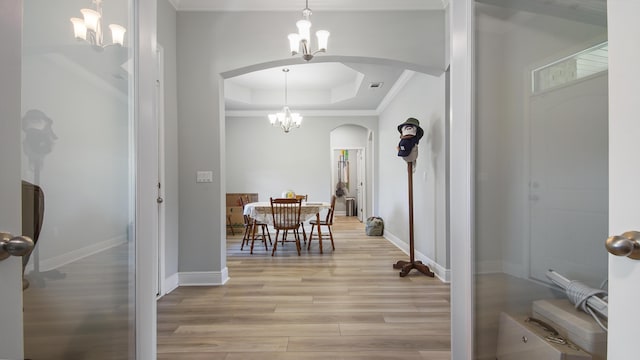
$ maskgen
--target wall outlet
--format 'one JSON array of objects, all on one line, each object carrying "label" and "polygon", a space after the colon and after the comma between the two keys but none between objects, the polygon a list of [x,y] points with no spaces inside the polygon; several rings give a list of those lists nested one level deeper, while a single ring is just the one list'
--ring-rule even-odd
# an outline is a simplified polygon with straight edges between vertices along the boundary
[{"label": "wall outlet", "polygon": [[196,178],[196,182],[199,183],[209,183],[213,182],[213,172],[211,171],[197,171]]}]

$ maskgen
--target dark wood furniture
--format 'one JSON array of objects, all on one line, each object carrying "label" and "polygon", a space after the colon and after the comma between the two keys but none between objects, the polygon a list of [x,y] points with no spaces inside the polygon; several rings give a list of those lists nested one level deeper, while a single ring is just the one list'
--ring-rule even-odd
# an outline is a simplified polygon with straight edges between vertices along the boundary
[{"label": "dark wood furniture", "polygon": [[[250,248],[250,254],[253,254],[253,250],[256,237],[260,238],[264,245],[266,250],[268,250],[267,243],[267,238],[272,245],[272,241],[269,232],[268,227],[266,223],[256,221],[249,216],[243,214],[244,222],[244,232],[242,241],[241,246],[242,251],[244,246],[249,244],[249,241],[251,241]],[[248,202],[249,198],[239,197],[239,201],[242,207],[244,214],[244,207]],[[259,227],[262,233],[256,232]]]},{"label": "dark wood furniture", "polygon": [[[274,255],[278,244],[278,235],[281,230],[287,232],[291,231],[294,236],[294,240],[298,254],[300,255],[301,246],[300,242],[299,229],[301,223],[300,219],[302,200],[293,198],[270,198],[271,210],[273,222],[273,226],[276,231],[276,240],[273,245],[272,256]],[[283,237],[283,243],[286,241],[285,237]]]},{"label": "dark wood furniture", "polygon": [[322,251],[322,240],[321,236],[322,226],[326,226],[331,241],[332,249],[335,250],[335,248],[332,230],[336,199],[336,195],[333,195],[331,201],[331,206],[326,215],[325,220],[318,220],[314,219],[310,220],[310,224],[312,225],[309,237],[308,245],[307,249],[310,249],[314,229],[317,225],[317,230],[320,235],[319,237],[319,246]]}]

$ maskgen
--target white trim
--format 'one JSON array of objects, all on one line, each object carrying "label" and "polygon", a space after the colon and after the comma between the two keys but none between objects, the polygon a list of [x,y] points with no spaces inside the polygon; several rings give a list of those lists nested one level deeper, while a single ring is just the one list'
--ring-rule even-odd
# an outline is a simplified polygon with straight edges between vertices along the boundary
[{"label": "white trim", "polygon": [[[48,271],[56,269],[60,267],[80,260],[87,257],[126,243],[128,235],[124,234],[119,236],[91,245],[63,253],[62,255],[55,256],[44,260],[40,260],[40,272]],[[25,273],[34,269],[33,261],[30,261],[25,270]]]},{"label": "white trim", "polygon": [[[332,117],[359,116],[379,116],[378,112],[374,110],[313,110],[295,109],[305,117],[315,116]],[[269,113],[274,111],[262,110],[225,110],[225,117],[267,117]]]},{"label": "white trim", "polygon": [[404,70],[403,72],[393,85],[379,104],[377,108],[376,107],[376,112],[379,116],[387,107],[395,98],[406,85],[409,81],[415,74],[415,72],[410,70]]},{"label": "white trim", "polygon": [[474,196],[474,142],[474,63],[475,4],[474,0],[451,1],[448,10],[451,37],[450,108],[450,139],[457,139],[450,142],[450,241],[451,259],[450,268],[454,270],[451,275],[451,358],[458,360],[471,360],[473,356],[474,342],[474,247]]},{"label": "white trim", "polygon": [[[164,88],[164,48],[158,44],[157,49],[157,65],[156,74],[157,78],[156,87],[156,113],[157,121],[158,149],[157,156],[158,168],[157,183],[161,185],[157,189],[157,197],[164,200],[166,196],[165,189],[166,185],[165,180],[165,139]],[[158,263],[157,288],[156,294],[161,296],[166,293],[165,285],[166,259],[166,206],[163,201],[162,203],[157,203],[158,225],[158,238],[157,259]]]},{"label": "white trim", "polygon": [[230,279],[228,275],[228,268],[225,267],[222,271],[218,272],[211,271],[207,272],[182,272],[178,273],[178,282],[179,286],[217,286],[224,285]]},{"label": "white trim", "polygon": [[[414,256],[415,260],[418,260],[429,267],[432,272],[443,282],[450,283],[450,278],[451,274],[450,270],[442,266],[424,254],[414,249]],[[399,239],[399,238],[385,230],[382,236],[388,241],[394,245],[406,254],[409,255],[409,244]]]},{"label": "white trim", "polygon": [[179,281],[179,275],[180,274],[176,273],[168,277],[164,280],[166,292],[158,297],[159,298],[165,295],[170,293],[174,290],[180,286]]},{"label": "white trim", "polygon": [[136,359],[156,359],[157,351],[157,305],[155,289],[157,284],[158,268],[157,255],[157,195],[156,186],[158,170],[157,157],[157,125],[155,96],[156,62],[157,12],[157,0],[140,0],[132,3],[132,47],[134,63],[133,84],[130,101],[133,101],[135,163],[135,249],[133,253],[135,257],[135,349]]}]

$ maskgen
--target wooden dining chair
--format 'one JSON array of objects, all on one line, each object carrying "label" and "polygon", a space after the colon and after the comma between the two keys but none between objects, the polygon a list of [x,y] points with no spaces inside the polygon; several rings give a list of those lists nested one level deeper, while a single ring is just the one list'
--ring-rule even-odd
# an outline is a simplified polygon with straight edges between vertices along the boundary
[{"label": "wooden dining chair", "polygon": [[[293,198],[270,198],[271,210],[272,212],[273,226],[276,231],[276,240],[273,245],[272,256],[274,255],[278,244],[278,236],[280,231],[288,232],[292,232],[294,236],[294,240],[299,257],[300,255],[301,247],[299,234],[300,220],[302,200]],[[283,245],[286,240],[284,236],[283,238]]]},{"label": "wooden dining chair", "polygon": [[332,228],[335,209],[336,197],[334,194],[331,199],[331,205],[324,220],[320,220],[319,224],[316,219],[311,219],[310,224],[312,225],[309,237],[308,245],[307,249],[310,249],[313,235],[314,228],[317,227],[317,231],[322,235],[325,234],[320,232],[322,231],[321,227],[324,226],[328,229],[328,233],[330,238],[333,250],[335,250],[334,241],[332,232]]},{"label": "wooden dining chair", "polygon": [[[254,246],[255,238],[258,237],[263,241],[265,246],[265,250],[268,250],[267,243],[268,238],[270,245],[272,243],[267,224],[262,222],[256,221],[249,216],[244,214],[244,207],[249,201],[248,197],[244,200],[242,196],[238,199],[243,209],[244,233],[241,245],[241,249],[242,251],[244,246],[249,244],[251,240],[250,251],[252,255]],[[257,234],[258,228],[261,232],[261,234]]]},{"label": "wooden dining chair", "polygon": [[[304,226],[304,222],[301,222],[300,225],[303,235],[303,241],[306,245],[307,237],[306,231]],[[303,202],[307,202],[308,200],[308,195],[306,194],[304,195],[300,195],[296,194],[296,199],[302,200]],[[284,236],[286,237],[286,231]]]}]

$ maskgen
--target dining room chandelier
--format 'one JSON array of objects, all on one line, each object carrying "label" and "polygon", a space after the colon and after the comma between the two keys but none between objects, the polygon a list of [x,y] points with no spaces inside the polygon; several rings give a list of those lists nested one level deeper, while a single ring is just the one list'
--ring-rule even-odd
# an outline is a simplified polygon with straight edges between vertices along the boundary
[{"label": "dining room chandelier", "polygon": [[124,46],[124,35],[127,29],[122,26],[117,24],[109,24],[109,28],[111,31],[111,36],[112,42],[107,44],[104,43],[101,19],[102,19],[102,4],[103,0],[92,0],[92,3],[95,4],[96,9],[85,8],[80,10],[84,18],[71,17],[70,20],[74,28],[74,35],[76,39],[86,41],[95,47],[102,48],[113,45]]},{"label": "dining room chandelier", "polygon": [[290,108],[288,107],[287,94],[287,75],[290,69],[286,68],[282,69],[285,78],[284,97],[284,104],[283,109],[279,112],[267,115],[272,126],[279,126],[285,133],[289,133],[292,128],[300,128],[303,117],[298,113],[291,112]]},{"label": "dining room chandelier", "polygon": [[302,12],[303,19],[295,23],[298,29],[298,33],[292,33],[288,35],[290,46],[292,56],[296,55],[301,52],[302,54],[302,58],[306,61],[310,61],[314,56],[316,54],[320,52],[326,52],[330,32],[326,30],[320,30],[316,32],[318,47],[316,51],[311,52],[311,48],[310,29],[312,24],[309,19],[312,12],[308,6],[308,0],[306,0],[306,5]]}]

